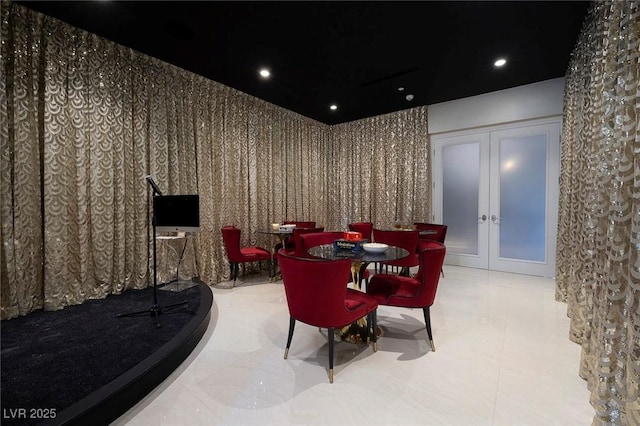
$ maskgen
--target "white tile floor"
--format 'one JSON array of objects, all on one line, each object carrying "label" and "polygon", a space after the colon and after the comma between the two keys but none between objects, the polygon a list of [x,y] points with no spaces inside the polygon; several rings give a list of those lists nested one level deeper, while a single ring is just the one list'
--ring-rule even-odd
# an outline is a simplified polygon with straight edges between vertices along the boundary
[{"label": "white tile floor", "polygon": [[568,339],[569,322],[565,305],[554,300],[554,280],[451,266],[445,266],[446,277],[442,278],[431,314],[436,352],[431,352],[427,343],[421,310],[382,307],[378,308],[378,320],[384,334],[379,341],[377,354],[370,347],[343,343],[336,344],[334,385],[328,382],[328,349],[325,332],[301,323],[297,323],[288,360],[282,359],[289,319],[282,282],[268,283],[265,276],[247,275],[233,289],[213,288],[214,304],[209,329],[190,357],[159,387],[113,424],[120,425],[402,425],[589,425],[594,414],[585,382],[578,375],[580,347]]}]

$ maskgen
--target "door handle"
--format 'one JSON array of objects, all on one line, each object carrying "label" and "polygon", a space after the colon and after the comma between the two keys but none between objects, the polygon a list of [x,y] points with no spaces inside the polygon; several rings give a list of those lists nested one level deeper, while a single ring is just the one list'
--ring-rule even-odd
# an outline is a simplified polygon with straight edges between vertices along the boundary
[{"label": "door handle", "polygon": [[501,220],[501,217],[495,216],[497,215],[492,215],[491,217],[491,221],[496,224],[499,224]]},{"label": "door handle", "polygon": [[487,220],[487,216],[485,215],[481,215],[483,216],[479,216],[478,218],[480,222],[485,222]]}]

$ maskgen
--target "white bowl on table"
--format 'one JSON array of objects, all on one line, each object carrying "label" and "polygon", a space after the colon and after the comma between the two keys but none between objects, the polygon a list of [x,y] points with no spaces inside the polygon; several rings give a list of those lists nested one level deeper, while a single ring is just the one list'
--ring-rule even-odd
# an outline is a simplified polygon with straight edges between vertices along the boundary
[{"label": "white bowl on table", "polygon": [[366,243],[362,245],[363,249],[367,252],[374,253],[381,253],[385,252],[388,248],[388,244],[376,243]]}]

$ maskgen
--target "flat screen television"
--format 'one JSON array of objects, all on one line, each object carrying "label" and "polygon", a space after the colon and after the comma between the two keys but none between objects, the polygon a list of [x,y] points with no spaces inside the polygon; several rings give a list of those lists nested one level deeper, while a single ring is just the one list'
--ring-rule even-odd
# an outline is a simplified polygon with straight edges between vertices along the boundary
[{"label": "flat screen television", "polygon": [[155,218],[156,231],[161,232],[195,232],[199,231],[200,224],[199,215],[199,195],[165,195],[161,196],[154,196],[153,201],[153,206]]}]

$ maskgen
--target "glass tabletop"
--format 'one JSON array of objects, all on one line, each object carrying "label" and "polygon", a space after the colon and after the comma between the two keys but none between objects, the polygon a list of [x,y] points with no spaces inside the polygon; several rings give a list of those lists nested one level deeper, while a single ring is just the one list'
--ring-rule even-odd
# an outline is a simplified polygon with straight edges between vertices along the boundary
[{"label": "glass tabletop", "polygon": [[395,260],[403,258],[409,255],[408,250],[394,246],[389,246],[385,252],[379,253],[374,253],[365,251],[339,250],[334,249],[333,244],[327,244],[313,247],[308,250],[308,254],[312,256],[330,260],[347,259],[369,263]]},{"label": "glass tabletop", "polygon": [[285,235],[290,235],[294,232],[290,231],[286,231],[277,229],[259,229],[261,230],[256,230],[255,232],[263,234],[280,235],[287,234]]}]

